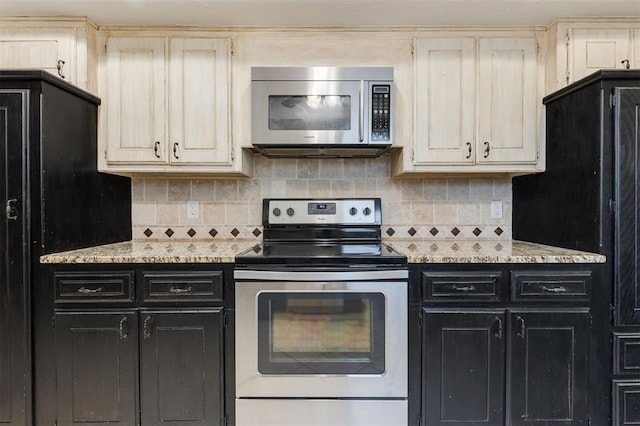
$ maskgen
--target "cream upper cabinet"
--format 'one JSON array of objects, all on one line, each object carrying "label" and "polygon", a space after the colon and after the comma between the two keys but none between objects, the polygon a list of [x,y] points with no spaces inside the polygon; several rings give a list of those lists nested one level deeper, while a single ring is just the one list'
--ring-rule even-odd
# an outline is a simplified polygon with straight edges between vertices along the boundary
[{"label": "cream upper cabinet", "polygon": [[109,164],[127,163],[168,164],[169,160],[168,151],[166,101],[165,86],[166,82],[165,67],[165,39],[161,38],[110,38],[107,43],[106,62],[107,85],[104,94],[106,110],[107,148],[107,159]]},{"label": "cream upper cabinet", "polygon": [[398,173],[399,160],[395,162],[395,174],[428,172],[441,173],[498,172],[502,173],[536,171],[538,156],[538,139],[540,80],[538,75],[537,42],[533,37],[467,37],[463,38],[420,38],[415,40],[414,74],[415,96],[414,143],[410,163],[404,152],[403,171]]},{"label": "cream upper cabinet", "polygon": [[477,118],[478,150],[476,150],[476,161],[481,164],[485,163],[534,164],[537,159],[537,124],[538,120],[537,107],[539,100],[536,53],[537,49],[536,40],[521,38],[479,38]]},{"label": "cream upper cabinet", "polygon": [[0,69],[42,69],[81,88],[94,92],[96,88],[95,70],[96,64],[96,51],[95,47],[97,32],[95,25],[89,21],[81,18],[75,19],[59,20],[53,19],[44,21],[22,18],[0,18]]},{"label": "cream upper cabinet", "polygon": [[105,171],[124,174],[157,172],[178,173],[238,173],[233,162],[230,128],[229,90],[230,86],[230,44],[228,39],[210,38],[149,37],[108,37],[106,41],[104,74],[101,78],[104,91],[105,111],[100,140],[105,150],[105,161],[101,161],[100,168]]},{"label": "cream upper cabinet", "polygon": [[631,31],[627,29],[587,29],[578,28],[571,30],[569,38],[570,42],[570,59],[571,67],[569,71],[569,81],[575,81],[600,69],[623,69],[627,66],[624,61],[631,61]]},{"label": "cream upper cabinet", "polygon": [[550,25],[547,31],[548,54],[546,58],[546,89],[547,93],[554,91],[565,86],[601,69],[613,69],[640,68],[640,18],[619,18],[617,19],[559,20]]},{"label": "cream upper cabinet", "polygon": [[415,39],[415,126],[414,160],[417,165],[440,164],[473,164],[475,160],[476,143],[475,128],[475,38],[463,38],[459,39]]}]

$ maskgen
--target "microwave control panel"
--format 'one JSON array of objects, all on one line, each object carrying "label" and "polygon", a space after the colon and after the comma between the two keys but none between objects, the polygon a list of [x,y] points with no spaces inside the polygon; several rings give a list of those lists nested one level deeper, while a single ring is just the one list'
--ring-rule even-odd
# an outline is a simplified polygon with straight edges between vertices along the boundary
[{"label": "microwave control panel", "polygon": [[375,84],[372,86],[371,113],[371,141],[390,141],[391,135],[390,123],[391,109],[391,86],[387,84]]}]

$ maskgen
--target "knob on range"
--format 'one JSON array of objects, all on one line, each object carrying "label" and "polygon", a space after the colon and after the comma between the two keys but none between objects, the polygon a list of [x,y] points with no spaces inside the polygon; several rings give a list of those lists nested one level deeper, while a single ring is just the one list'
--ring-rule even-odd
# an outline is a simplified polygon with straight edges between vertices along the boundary
[{"label": "knob on range", "polygon": [[349,213],[351,216],[355,216],[357,213],[357,209],[355,207],[351,207],[349,211]]},{"label": "knob on range", "polygon": [[278,207],[274,208],[272,212],[274,216],[278,217],[279,216],[281,215],[281,211]]},{"label": "knob on range", "polygon": [[363,210],[363,214],[366,216],[370,215],[371,213],[371,209],[369,207],[365,207]]},{"label": "knob on range", "polygon": [[290,207],[290,208],[287,209],[286,212],[288,216],[293,216],[295,212],[294,213],[294,209]]}]

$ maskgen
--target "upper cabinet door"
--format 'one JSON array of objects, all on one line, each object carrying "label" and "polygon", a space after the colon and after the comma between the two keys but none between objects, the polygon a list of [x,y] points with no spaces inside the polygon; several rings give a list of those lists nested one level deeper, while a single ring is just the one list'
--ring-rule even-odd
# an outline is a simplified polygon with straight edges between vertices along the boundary
[{"label": "upper cabinet door", "polygon": [[169,160],[166,147],[165,72],[165,49],[166,43],[164,38],[109,38],[107,42],[106,63],[106,121],[107,159],[109,163],[128,162],[165,163]]},{"label": "upper cabinet door", "polygon": [[168,121],[170,130],[169,150],[170,163],[230,163],[229,122],[229,42],[224,39],[170,39],[169,71],[169,117]]},{"label": "upper cabinet door", "polygon": [[539,103],[537,85],[537,46],[535,38],[480,38],[478,57],[478,151],[475,156],[478,163],[534,163],[537,158],[537,103]]},{"label": "upper cabinet door", "polygon": [[474,60],[475,38],[462,38],[458,39],[415,39],[415,164],[470,164],[474,163],[475,139],[475,109],[474,105],[475,75],[475,64]]},{"label": "upper cabinet door", "polygon": [[74,72],[75,48],[75,33],[73,28],[13,28],[5,27],[0,30],[0,68],[7,69],[43,69],[72,83],[76,83]]},{"label": "upper cabinet door", "polygon": [[572,42],[572,73],[570,73],[571,81],[575,81],[581,78],[601,69],[622,69],[626,66],[622,63],[625,59],[631,61],[630,29],[573,29],[571,38]]}]

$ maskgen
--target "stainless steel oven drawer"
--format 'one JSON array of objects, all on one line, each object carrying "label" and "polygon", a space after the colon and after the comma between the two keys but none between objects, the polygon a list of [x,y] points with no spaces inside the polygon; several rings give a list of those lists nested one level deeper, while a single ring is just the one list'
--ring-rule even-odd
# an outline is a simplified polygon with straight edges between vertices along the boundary
[{"label": "stainless steel oven drawer", "polygon": [[407,400],[328,400],[318,399],[314,400],[296,399],[236,399],[236,426],[384,426],[408,426],[408,405]]}]

